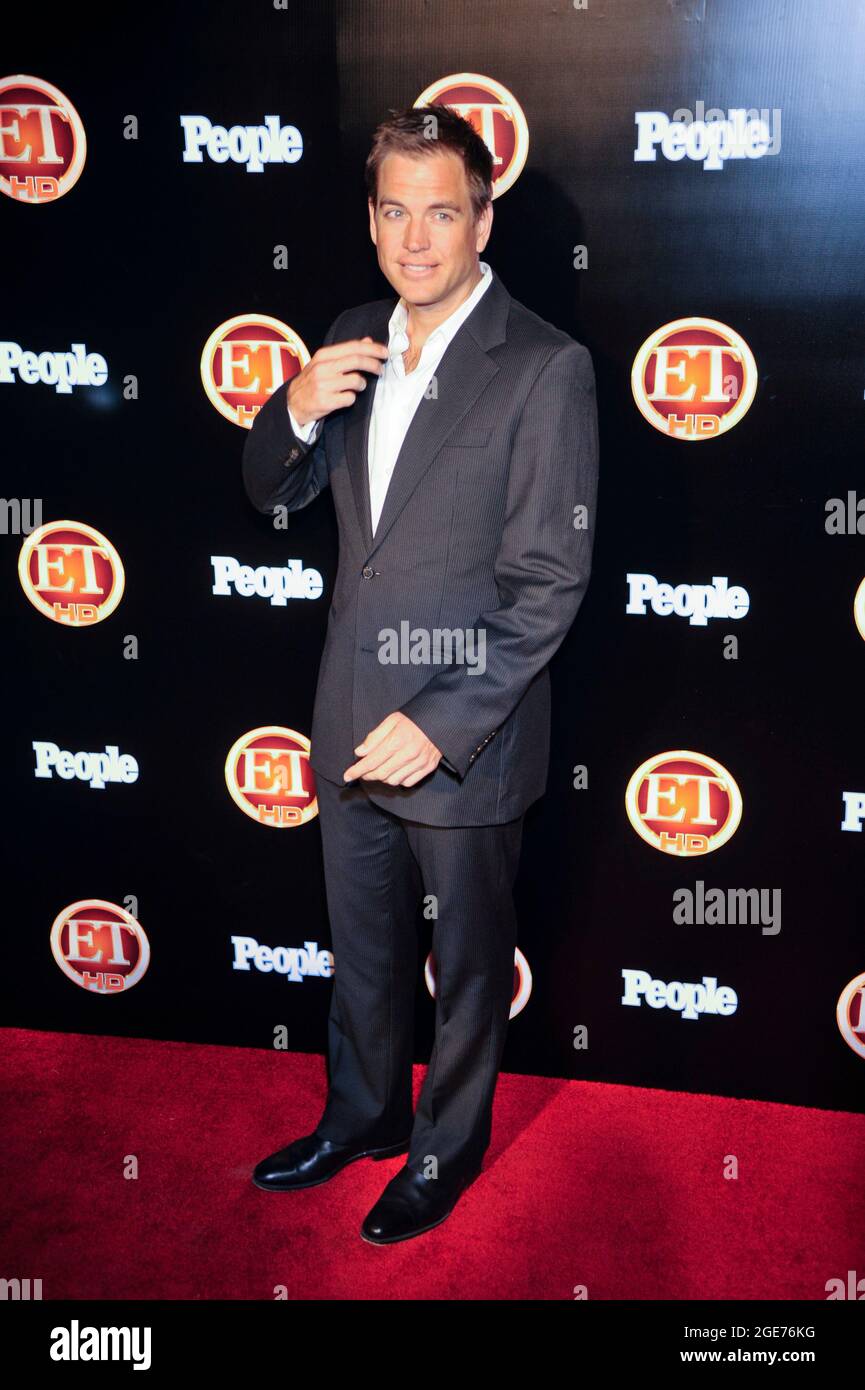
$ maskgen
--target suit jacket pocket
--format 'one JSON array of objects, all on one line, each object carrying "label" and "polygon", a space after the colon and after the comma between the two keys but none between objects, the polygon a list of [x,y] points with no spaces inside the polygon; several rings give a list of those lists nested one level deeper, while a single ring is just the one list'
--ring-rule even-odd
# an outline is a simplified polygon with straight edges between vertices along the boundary
[{"label": "suit jacket pocket", "polygon": [[488,444],[492,433],[492,426],[486,427],[478,427],[461,430],[458,425],[442,444],[442,448],[482,448]]}]

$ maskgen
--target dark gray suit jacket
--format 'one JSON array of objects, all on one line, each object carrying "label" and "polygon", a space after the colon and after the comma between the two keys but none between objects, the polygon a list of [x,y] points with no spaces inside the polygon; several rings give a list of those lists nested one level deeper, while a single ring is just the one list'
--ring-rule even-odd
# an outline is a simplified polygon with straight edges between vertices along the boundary
[{"label": "dark gray suit jacket", "polygon": [[[409,819],[440,826],[495,824],[515,818],[545,791],[549,758],[550,659],[570,628],[588,585],[594,536],[598,469],[598,444],[594,373],[588,349],[517,302],[493,271],[493,281],[450,342],[409,427],[391,478],[375,538],[371,534],[367,441],[376,374],[351,406],[331,413],[311,446],[299,440],[290,427],[284,384],[256,415],[243,450],[243,478],[247,496],[260,512],[302,509],[330,485],[339,527],[339,561],[315,699],[310,760],[314,769],[337,783],[358,758],[353,748],[388,715],[399,709],[420,727],[444,755],[435,771],[411,788],[370,781],[364,784],[373,802]],[[399,630],[405,620],[411,629],[484,629],[486,670],[472,673],[471,664],[385,664],[379,659],[383,629]],[[326,344],[370,335],[385,345],[396,296],[349,309],[338,316],[325,337]],[[575,527],[575,508],[588,508],[588,526]]]}]

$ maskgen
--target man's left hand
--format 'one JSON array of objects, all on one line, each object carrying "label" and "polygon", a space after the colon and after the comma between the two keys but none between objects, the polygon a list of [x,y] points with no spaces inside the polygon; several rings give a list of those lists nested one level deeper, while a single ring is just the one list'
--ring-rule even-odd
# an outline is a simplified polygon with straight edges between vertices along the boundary
[{"label": "man's left hand", "polygon": [[412,786],[436,769],[443,754],[413,721],[398,711],[387,716],[353,751],[364,756],[344,772],[344,782],[362,779],[382,781],[392,785]]}]

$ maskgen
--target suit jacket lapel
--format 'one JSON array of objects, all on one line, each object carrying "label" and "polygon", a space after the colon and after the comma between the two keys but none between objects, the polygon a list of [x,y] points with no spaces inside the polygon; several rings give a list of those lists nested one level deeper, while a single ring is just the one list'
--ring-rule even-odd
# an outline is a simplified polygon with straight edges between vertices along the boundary
[{"label": "suit jacket lapel", "polygon": [[[366,388],[348,411],[345,426],[345,446],[348,466],[365,554],[369,553],[373,547],[368,465],[368,442],[373,398],[378,379],[370,374]],[[376,342],[387,344],[389,320],[397,301],[396,297],[376,306],[364,331]]]},{"label": "suit jacket lapel", "polygon": [[[370,384],[347,414],[345,429],[346,455],[365,552],[369,557],[379,546],[444,443],[499,368],[486,349],[504,340],[510,296],[494,271],[493,281],[445,350],[434,377],[436,393],[423,396],[412,419],[396,461],[374,539],[372,534],[368,469],[368,439],[376,377],[369,377]],[[388,343],[388,323],[396,303],[396,299],[375,305],[366,331],[377,341]]]}]

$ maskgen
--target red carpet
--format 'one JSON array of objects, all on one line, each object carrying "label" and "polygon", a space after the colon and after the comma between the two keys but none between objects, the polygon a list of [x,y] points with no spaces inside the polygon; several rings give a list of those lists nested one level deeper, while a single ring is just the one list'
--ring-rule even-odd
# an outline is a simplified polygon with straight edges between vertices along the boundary
[{"label": "red carpet", "polygon": [[[865,1116],[603,1084],[501,1075],[496,1095],[493,1136],[482,1173],[440,1228],[394,1247],[371,1247],[357,1234],[361,1220],[403,1160],[359,1161],[320,1187],[293,1194],[267,1194],[251,1186],[249,1175],[257,1160],[315,1126],[325,1101],[325,1067],[321,1057],[243,1049],[6,1029],[2,1083],[4,1167],[1,1276],[43,1279],[43,1299],[272,1299],[283,1284],[289,1299],[434,1299],[570,1300],[575,1285],[586,1285],[590,1299],[824,1299],[827,1279],[865,1272]],[[727,1154],[738,1157],[738,1181],[722,1177]],[[123,1177],[129,1154],[138,1161],[138,1178]]]}]

